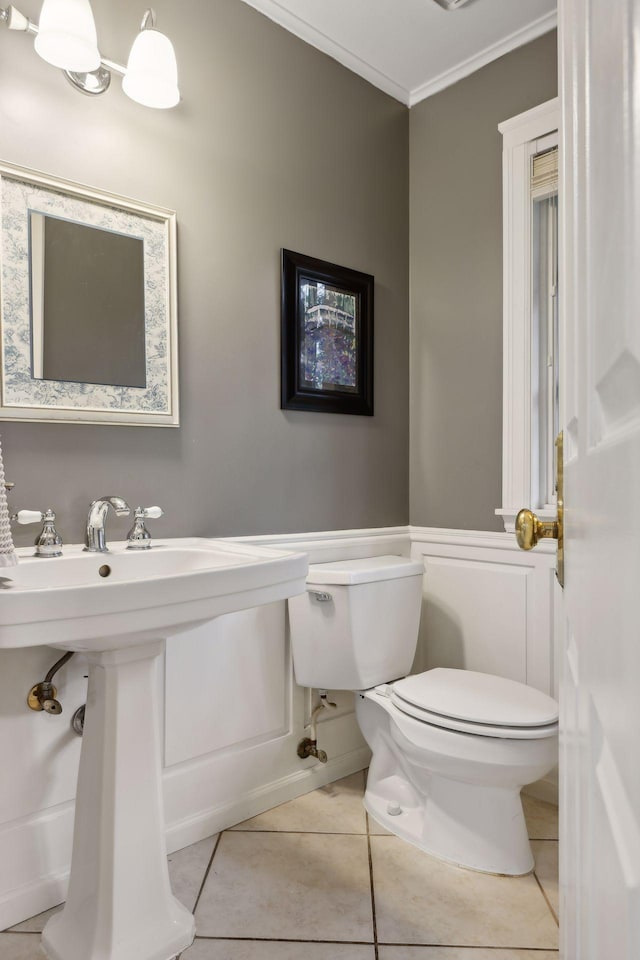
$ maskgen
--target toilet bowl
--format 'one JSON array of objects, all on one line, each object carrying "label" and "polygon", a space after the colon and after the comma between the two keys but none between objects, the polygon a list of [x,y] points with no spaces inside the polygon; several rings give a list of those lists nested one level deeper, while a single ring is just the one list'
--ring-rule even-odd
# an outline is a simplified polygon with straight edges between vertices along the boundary
[{"label": "toilet bowl", "polygon": [[423,574],[423,565],[398,556],[310,565],[306,594],[289,600],[291,637],[296,679],[301,685],[329,689],[350,689],[357,692],[356,716],[372,754],[364,803],[371,816],[388,830],[437,858],[483,872],[518,875],[530,872],[534,864],[520,798],[520,788],[548,774],[557,759],[558,707],[555,700],[534,688],[509,679],[471,671],[438,668],[407,677],[416,649]]},{"label": "toilet bowl", "polygon": [[[371,816],[387,829],[437,858],[480,871],[511,875],[527,874],[534,865],[520,798],[521,787],[544,776],[555,765],[557,753],[557,721],[547,722],[551,711],[541,712],[542,722],[536,726],[501,726],[436,715],[431,722],[401,710],[392,684],[358,694],[356,712],[360,728],[372,752],[364,803]],[[455,688],[458,678],[492,687],[496,677],[455,670],[433,670],[409,679],[433,680],[433,687]],[[516,691],[555,701],[522,684],[506,681]]]}]

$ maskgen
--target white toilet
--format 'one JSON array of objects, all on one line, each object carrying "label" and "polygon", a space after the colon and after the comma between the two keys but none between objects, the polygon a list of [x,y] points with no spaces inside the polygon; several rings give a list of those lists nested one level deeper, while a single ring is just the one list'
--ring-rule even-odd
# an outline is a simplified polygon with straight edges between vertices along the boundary
[{"label": "white toilet", "polygon": [[356,711],[359,725],[372,753],[364,804],[369,813],[385,828],[438,858],[480,871],[512,875],[527,874],[534,865],[520,798],[521,787],[548,774],[557,760],[558,706],[555,700],[533,688],[511,680],[472,671],[438,668],[408,677],[416,650],[422,593],[423,565],[403,557],[388,556],[310,565],[306,594],[288,600],[295,674],[299,685],[323,689],[347,689],[358,691]]}]

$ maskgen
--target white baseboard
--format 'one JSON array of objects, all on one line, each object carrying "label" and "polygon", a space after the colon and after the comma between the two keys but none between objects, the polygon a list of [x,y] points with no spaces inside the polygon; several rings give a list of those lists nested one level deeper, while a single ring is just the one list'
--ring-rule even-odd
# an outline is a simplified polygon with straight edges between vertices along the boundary
[{"label": "white baseboard", "polygon": [[318,763],[313,766],[297,771],[268,784],[263,785],[232,801],[224,803],[168,826],[166,834],[168,852],[170,853],[203,839],[272,808],[364,768],[368,765],[370,757],[369,748],[362,748],[329,761],[325,764]]},{"label": "white baseboard", "polygon": [[48,810],[37,812],[0,828],[0,931],[39,913],[61,902],[66,895],[74,818],[74,802],[66,802]]},{"label": "white baseboard", "polygon": [[42,912],[64,901],[67,891],[69,876],[69,870],[61,874],[37,878],[22,887],[7,892],[0,902],[0,930],[5,930],[9,927],[21,922]]},{"label": "white baseboard", "polygon": [[[171,853],[272,808],[364,768],[368,765],[370,757],[369,748],[361,748],[331,760],[325,764],[317,763],[259,787],[238,798],[168,825],[166,832],[167,853]],[[0,931],[11,926],[40,913],[64,901],[67,891],[69,870],[56,874],[37,878],[20,887],[6,892],[0,901]]]}]

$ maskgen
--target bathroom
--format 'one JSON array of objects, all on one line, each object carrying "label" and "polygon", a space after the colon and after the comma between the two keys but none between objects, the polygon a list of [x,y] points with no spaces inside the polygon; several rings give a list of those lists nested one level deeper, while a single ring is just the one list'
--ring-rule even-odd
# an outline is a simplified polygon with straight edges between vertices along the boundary
[{"label": "bathroom", "polygon": [[[81,543],[90,501],[106,492],[124,496],[130,505],[160,504],[165,515],[149,524],[155,537],[236,537],[307,552],[311,562],[394,554],[423,558],[428,579],[415,669],[449,665],[503,674],[557,695],[558,664],[553,632],[553,553],[521,554],[495,511],[502,505],[502,196],[500,123],[558,96],[555,20],[546,30],[409,108],[239,0],[193,0],[181,5],[157,0],[157,24],[175,43],[182,101],[174,111],[147,110],[125,98],[116,82],[104,98],[79,97],[56,71],[33,54],[30,38],[0,30],[0,157],[5,161],[177,211],[180,429],[3,421],[1,437],[11,510],[52,508],[65,543]],[[276,603],[215,620],[168,641],[159,682],[164,712],[163,759],[167,849],[179,874],[193,905],[208,872],[213,883],[224,844],[308,834],[297,848],[324,893],[296,915],[296,930],[255,910],[256,927],[241,912],[224,928],[207,927],[184,960],[325,956],[326,943],[338,960],[486,960],[547,960],[558,955],[553,855],[558,840],[551,820],[558,787],[552,778],[536,786],[534,842],[544,854],[542,875],[526,879],[535,907],[500,891],[489,903],[479,886],[466,902],[494,920],[474,927],[441,904],[449,928],[393,927],[393,896],[384,933],[383,892],[379,890],[377,931],[366,868],[359,921],[334,923],[330,893],[348,867],[344,850],[381,843],[363,821],[360,798],[369,752],[356,723],[351,693],[334,692],[317,728],[327,764],[296,756],[317,696],[294,684],[285,603]],[[63,715],[50,717],[25,710],[26,694],[57,658],[51,647],[1,651],[3,789],[0,798],[0,931],[1,959],[39,957],[37,916],[64,900],[68,874],[80,740],[69,727],[70,715],[86,701],[86,662],[78,655],[56,677]],[[280,252],[285,247],[375,276],[374,417],[335,415],[280,409]],[[123,0],[92,0],[101,49],[123,63],[143,12]],[[253,869],[264,892],[274,880],[268,867],[282,854],[268,845]],[[415,856],[388,868],[396,883],[425,869]],[[124,539],[131,521],[108,518],[110,538]],[[23,0],[21,11],[38,20],[38,0]],[[33,542],[33,530],[14,532],[19,547]],[[345,821],[328,828],[324,819],[336,807]],[[264,815],[244,832],[227,829]]]}]

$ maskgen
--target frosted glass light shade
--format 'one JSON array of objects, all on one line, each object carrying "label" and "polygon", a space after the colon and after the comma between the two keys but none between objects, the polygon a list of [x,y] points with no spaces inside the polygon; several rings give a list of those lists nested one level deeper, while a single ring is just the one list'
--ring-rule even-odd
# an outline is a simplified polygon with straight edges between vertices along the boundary
[{"label": "frosted glass light shade", "polygon": [[101,59],[98,49],[95,23],[89,0],[44,0],[34,45],[36,51],[44,60],[61,69],[79,72],[92,72],[100,66]]},{"label": "frosted glass light shade", "polygon": [[175,106],[180,100],[177,77],[177,64],[173,45],[165,35],[153,29],[145,29],[138,34],[132,46],[123,83],[123,90],[132,99],[146,106],[157,108],[169,108]]}]

